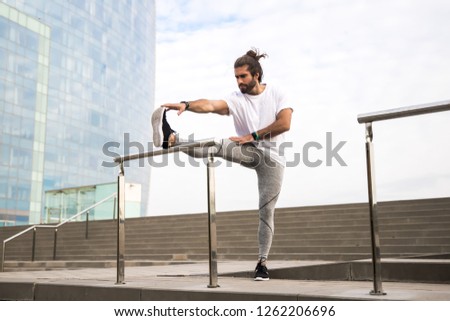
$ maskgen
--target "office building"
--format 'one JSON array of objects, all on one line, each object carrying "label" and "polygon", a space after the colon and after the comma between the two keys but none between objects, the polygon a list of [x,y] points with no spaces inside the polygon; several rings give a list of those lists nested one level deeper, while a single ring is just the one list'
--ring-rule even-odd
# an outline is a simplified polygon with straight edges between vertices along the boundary
[{"label": "office building", "polygon": [[[155,3],[151,0],[142,1],[58,0],[0,0],[0,225],[36,224],[45,221],[45,191],[115,183],[119,168],[111,166],[111,150],[117,154],[139,151],[124,145],[124,136],[129,141],[140,142],[146,147],[151,138],[150,116],[153,110],[154,93],[155,39]],[[126,170],[128,181],[140,186],[141,206],[136,216],[145,214],[149,186],[150,167],[129,166]],[[105,146],[120,146],[111,148],[105,153]]]}]

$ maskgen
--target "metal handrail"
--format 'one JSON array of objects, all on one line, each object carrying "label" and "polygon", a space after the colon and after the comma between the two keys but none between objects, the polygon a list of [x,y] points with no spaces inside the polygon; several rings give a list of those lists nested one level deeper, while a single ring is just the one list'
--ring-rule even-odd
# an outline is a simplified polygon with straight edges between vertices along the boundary
[{"label": "metal handrail", "polygon": [[213,138],[209,138],[211,139],[207,139],[191,142],[183,143],[167,149],[162,149],[129,155],[121,156],[114,158],[114,163],[122,163],[126,161],[135,160],[143,158],[146,158],[168,154],[190,149],[195,148],[207,147],[215,145],[218,142]]},{"label": "metal handrail", "polygon": [[71,217],[60,223],[56,225],[53,226],[56,228],[57,228],[76,218],[84,213],[89,211],[99,205],[107,201],[113,197],[114,197],[118,194],[115,192],[110,195],[96,203],[79,212]]},{"label": "metal handrail", "polygon": [[450,111],[450,100],[446,100],[446,101],[417,105],[412,106],[386,110],[364,114],[358,115],[358,122],[362,124],[363,123],[367,123],[377,121],[393,119],[419,115],[433,113],[437,112]]},{"label": "metal handrail", "polygon": [[[117,211],[118,215],[117,242],[117,280],[116,284],[125,284],[124,278],[125,264],[124,258],[125,242],[125,193],[124,189],[125,185],[125,181],[124,162],[138,159],[151,157],[188,150],[193,148],[212,147],[218,142],[214,139],[203,140],[185,143],[170,148],[117,157],[113,160],[119,164],[118,185],[118,194]],[[214,173],[214,158],[212,153],[208,152],[207,174],[208,212],[208,225],[209,247],[209,277],[210,281],[208,287],[215,288],[219,286],[217,280],[217,247],[215,197],[215,189],[214,184],[215,180]]]},{"label": "metal handrail", "polygon": [[371,242],[373,274],[373,280],[374,288],[370,293],[374,295],[384,295],[385,293],[382,288],[381,273],[381,256],[378,223],[378,211],[376,195],[376,188],[374,170],[374,155],[372,122],[399,118],[427,114],[446,111],[450,111],[450,100],[444,101],[386,110],[367,114],[358,115],[357,119],[359,123],[365,123],[366,149],[366,158],[367,172],[369,205],[370,217]]},{"label": "metal handrail", "polygon": [[[3,239],[2,254],[1,261],[0,272],[4,272],[4,267],[6,248],[6,244],[11,241],[32,230],[33,230],[32,260],[34,262],[35,254],[36,232],[37,228],[54,228],[54,239],[53,258],[55,261],[56,257],[57,235],[58,228],[80,216],[85,213],[87,214],[86,219],[86,229],[85,236],[87,240],[88,234],[89,214],[90,210],[103,203],[107,201],[113,197],[116,198],[116,193],[114,193],[109,196],[96,203],[81,211],[77,213],[71,217],[63,221],[58,224],[52,225],[35,225],[31,226],[24,230],[4,240]],[[114,214],[115,212],[115,202],[114,204]]]}]

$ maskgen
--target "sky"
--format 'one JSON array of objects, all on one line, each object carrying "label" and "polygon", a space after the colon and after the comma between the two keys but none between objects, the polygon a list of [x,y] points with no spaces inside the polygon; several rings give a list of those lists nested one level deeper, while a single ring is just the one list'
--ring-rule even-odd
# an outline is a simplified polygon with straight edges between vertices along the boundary
[{"label": "sky", "polygon": [[[294,109],[291,127],[286,139],[291,143],[286,151],[287,163],[283,187],[277,206],[282,207],[368,202],[367,188],[364,126],[356,121],[359,114],[440,101],[450,100],[450,3],[446,0],[292,0],[260,1],[156,0],[156,51],[155,108],[164,103],[203,98],[220,100],[238,89],[234,77],[233,61],[254,46],[269,55],[261,61],[264,72],[263,82],[281,87],[289,96]],[[449,136],[450,112],[432,114],[373,123],[377,195],[378,201],[442,197],[450,196]],[[166,157],[167,166],[152,169],[149,202],[149,216],[207,212],[206,165],[190,161],[186,155],[177,154]],[[216,212],[257,208],[258,198],[255,173],[251,170],[223,162],[216,169]],[[209,114],[183,113],[180,117],[173,111],[167,115],[170,125],[184,137],[194,134],[195,139],[229,137],[235,135],[232,117]]]}]

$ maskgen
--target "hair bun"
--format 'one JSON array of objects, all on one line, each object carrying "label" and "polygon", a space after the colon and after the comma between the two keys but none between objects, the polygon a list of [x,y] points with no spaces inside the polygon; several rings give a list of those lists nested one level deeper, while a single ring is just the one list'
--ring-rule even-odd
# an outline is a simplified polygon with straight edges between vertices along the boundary
[{"label": "hair bun", "polygon": [[255,48],[250,49],[252,50],[247,51],[246,55],[247,55],[251,57],[257,61],[259,61],[260,58],[264,58],[267,57],[267,54],[263,53],[264,54],[259,54],[259,50]]}]

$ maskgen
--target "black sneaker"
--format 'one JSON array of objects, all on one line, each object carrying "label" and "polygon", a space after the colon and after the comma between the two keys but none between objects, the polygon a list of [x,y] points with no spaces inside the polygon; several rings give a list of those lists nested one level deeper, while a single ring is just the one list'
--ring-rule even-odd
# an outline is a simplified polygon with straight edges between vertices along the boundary
[{"label": "black sneaker", "polygon": [[155,110],[152,115],[153,138],[153,142],[156,147],[161,147],[165,149],[169,149],[168,141],[171,134],[176,132],[172,130],[166,119],[166,108],[160,107]]},{"label": "black sneaker", "polygon": [[254,280],[257,281],[268,281],[269,279],[269,275],[267,267],[265,265],[261,265],[261,261],[260,263],[259,261],[255,269],[255,273]]}]

